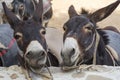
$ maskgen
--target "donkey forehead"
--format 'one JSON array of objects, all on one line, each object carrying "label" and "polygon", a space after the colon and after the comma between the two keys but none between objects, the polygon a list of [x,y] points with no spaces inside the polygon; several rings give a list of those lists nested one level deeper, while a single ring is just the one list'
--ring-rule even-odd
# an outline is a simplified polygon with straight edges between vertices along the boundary
[{"label": "donkey forehead", "polygon": [[68,27],[67,28],[67,29],[72,30],[77,30],[83,28],[85,26],[91,26],[92,25],[93,27],[93,24],[90,20],[89,18],[84,15],[79,15],[81,16],[75,16],[71,18],[69,18],[71,19],[67,21],[64,26]]},{"label": "donkey forehead", "polygon": [[89,18],[85,17],[87,16],[82,15],[81,16],[77,16],[70,18],[71,19],[67,21],[65,25],[69,27],[73,27],[74,28],[80,26],[81,26],[81,27],[90,22]]},{"label": "donkey forehead", "polygon": [[44,27],[41,27],[43,26],[39,23],[32,21],[26,21],[24,22],[23,22],[19,24],[15,27],[16,29],[15,30],[16,32],[20,32],[24,34],[25,33],[31,34],[40,32],[41,29],[44,29]]}]

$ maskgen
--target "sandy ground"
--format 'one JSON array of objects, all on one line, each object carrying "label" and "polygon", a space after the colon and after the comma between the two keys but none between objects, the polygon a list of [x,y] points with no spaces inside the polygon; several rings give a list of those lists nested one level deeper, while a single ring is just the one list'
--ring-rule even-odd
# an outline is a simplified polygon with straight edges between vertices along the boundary
[{"label": "sandy ground", "polygon": [[[52,5],[54,13],[52,19],[50,21],[49,26],[56,27],[60,29],[62,29],[64,23],[69,19],[68,14],[68,9],[70,5],[74,5],[76,10],[79,12],[80,12],[81,8],[84,8],[90,11],[91,12],[92,12],[98,9],[108,5],[111,4],[111,3],[117,1],[115,0],[52,0]],[[114,26],[117,27],[120,31],[120,26],[119,28],[120,24],[120,4],[115,11],[108,17],[102,21],[97,24],[101,27],[108,26],[112,25],[110,26]]]}]

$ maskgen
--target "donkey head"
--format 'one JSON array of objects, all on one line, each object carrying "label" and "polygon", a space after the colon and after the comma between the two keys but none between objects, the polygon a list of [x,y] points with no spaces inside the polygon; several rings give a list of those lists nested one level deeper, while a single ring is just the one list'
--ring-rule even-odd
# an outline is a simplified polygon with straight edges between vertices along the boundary
[{"label": "donkey head", "polygon": [[19,18],[23,16],[25,8],[24,1],[25,0],[13,0],[12,4],[11,2],[13,9],[12,10]]},{"label": "donkey head", "polygon": [[[65,23],[63,28],[65,32],[64,33],[64,45],[61,52],[61,55],[63,59],[63,66],[76,66],[81,63],[85,61],[90,60],[93,56],[93,51],[94,47],[93,47],[95,43],[94,42],[96,37],[95,36],[96,30],[97,26],[96,28],[96,23],[104,19],[110,15],[115,9],[118,5],[120,1],[117,1],[103,8],[98,10],[93,13],[89,13],[83,9],[81,13],[82,14],[77,14],[77,13],[73,6],[71,6],[69,7],[69,11],[68,11],[70,19]],[[88,52],[89,51],[89,53],[92,53],[90,54],[88,54]],[[89,49],[88,48],[90,49],[91,50],[87,50]]]},{"label": "donkey head", "polygon": [[[16,14],[19,19],[23,20],[30,19],[33,15],[33,13],[36,9],[36,4],[40,1],[38,0],[13,0],[12,4],[11,2],[13,8],[12,11]],[[43,24],[42,22],[43,26],[47,27],[49,20],[52,16],[53,14],[53,12],[50,0],[44,0],[46,1],[43,0]],[[6,18],[4,22],[8,22],[6,20]]]},{"label": "donkey head", "polygon": [[[27,19],[27,18],[31,18],[33,13],[35,10],[35,6],[34,2],[36,1],[32,0],[13,0],[12,4],[11,2],[13,8],[12,11],[18,16],[16,17],[20,17],[19,18],[24,20],[24,18]],[[37,3],[36,2],[36,4],[37,4]]]},{"label": "donkey head", "polygon": [[42,68],[45,64],[47,59],[47,55],[46,53],[47,47],[45,37],[45,28],[41,25],[42,21],[43,5],[42,0],[40,0],[38,4],[37,3],[36,11],[34,13],[32,18],[25,21],[22,21],[17,18],[7,7],[4,1],[2,4],[3,4],[3,7],[9,23],[14,31],[14,36],[18,44],[19,48],[23,51],[24,55],[25,62],[32,68],[38,69],[36,68]]}]

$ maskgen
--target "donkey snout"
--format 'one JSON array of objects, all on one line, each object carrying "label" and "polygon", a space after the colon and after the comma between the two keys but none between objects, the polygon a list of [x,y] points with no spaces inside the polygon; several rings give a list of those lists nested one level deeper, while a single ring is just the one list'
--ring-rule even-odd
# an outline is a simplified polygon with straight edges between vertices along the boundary
[{"label": "donkey snout", "polygon": [[38,58],[45,57],[46,53],[44,50],[40,50],[42,51],[28,51],[30,52],[26,53],[26,57],[29,58],[33,58],[34,57]]},{"label": "donkey snout", "polygon": [[46,52],[45,54],[45,51],[40,51],[39,55],[41,56],[45,56]]},{"label": "donkey snout", "polygon": [[75,53],[75,48],[71,48],[70,50],[63,51],[62,50],[61,55],[64,59],[66,57],[70,57],[74,55]]},{"label": "donkey snout", "polygon": [[30,58],[30,56],[31,58],[33,54],[32,51],[29,51],[26,55],[26,57]]}]

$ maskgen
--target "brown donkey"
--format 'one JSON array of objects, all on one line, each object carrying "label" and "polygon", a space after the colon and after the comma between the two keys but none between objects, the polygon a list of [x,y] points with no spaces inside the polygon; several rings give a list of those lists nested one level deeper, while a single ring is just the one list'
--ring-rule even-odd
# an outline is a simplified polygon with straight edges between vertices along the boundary
[{"label": "brown donkey", "polygon": [[16,17],[14,13],[9,10],[6,5],[4,1],[2,4],[4,9],[5,14],[7,17],[8,21],[11,26],[11,27],[14,31],[14,36],[20,49],[22,53],[19,54],[20,58],[20,61],[23,66],[24,66],[25,63],[25,65],[28,69],[36,73],[39,73],[43,67],[48,66],[57,66],[59,65],[58,61],[56,57],[50,53],[47,53],[48,48],[46,42],[45,36],[46,32],[45,28],[42,25],[42,19],[43,9],[43,5],[42,0],[39,0],[39,2],[36,7],[36,9],[34,13],[32,18],[24,21],[20,20]]}]

